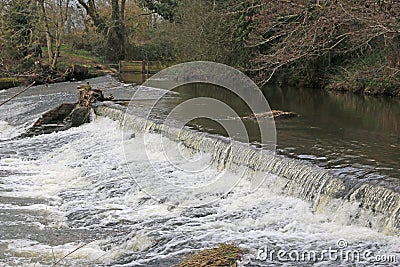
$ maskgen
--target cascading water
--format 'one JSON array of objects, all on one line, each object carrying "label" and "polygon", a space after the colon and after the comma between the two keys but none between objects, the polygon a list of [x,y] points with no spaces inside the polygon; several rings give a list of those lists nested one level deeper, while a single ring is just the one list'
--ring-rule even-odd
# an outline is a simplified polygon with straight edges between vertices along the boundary
[{"label": "cascading water", "polygon": [[[16,140],[11,139],[37,119],[40,114],[60,102],[69,102],[76,97],[76,82],[56,85],[34,87],[30,93],[0,108],[0,266],[49,266],[62,259],[56,266],[169,266],[177,263],[190,253],[222,243],[233,243],[246,250],[240,266],[270,266],[274,265],[307,266],[314,263],[324,266],[343,266],[364,265],[397,266],[399,258],[398,243],[399,200],[397,191],[384,184],[361,181],[346,181],[315,165],[277,155],[217,136],[188,129],[179,130],[172,125],[168,127],[151,120],[130,113],[124,120],[124,111],[114,107],[97,107],[97,117],[93,122],[66,131]],[[189,206],[192,199],[180,197],[175,191],[165,192],[154,183],[159,178],[155,170],[174,183],[190,187],[194,179],[206,184],[223,173],[238,181],[227,194],[216,194],[218,200],[202,206]],[[170,168],[159,145],[160,136],[168,136],[162,141],[166,152],[177,148],[190,159],[203,152],[205,164],[212,164],[202,173],[193,173],[191,177]],[[89,81],[93,86],[115,88],[110,90],[115,95],[132,95],[135,89],[123,87],[110,77],[104,77]],[[309,260],[288,256],[315,251],[318,257]],[[164,198],[153,199],[147,193],[147,189],[164,193]],[[257,190],[249,191],[254,179],[265,179]],[[149,88],[144,98],[152,98],[159,91]],[[320,253],[330,248],[338,251],[331,257]],[[207,198],[210,191],[196,193],[198,197]],[[0,98],[5,99],[11,92],[0,92]],[[278,250],[286,252],[284,258],[278,259]],[[121,140],[132,150],[124,152]],[[150,155],[141,149],[145,141]],[[138,112],[145,105],[144,101],[137,104]],[[199,162],[188,162],[188,169]],[[124,131],[121,122],[132,131]],[[166,204],[171,200],[177,200],[175,205]],[[179,164],[181,157],[173,154]],[[345,257],[349,253],[360,257]],[[248,179],[240,179],[239,174]]]},{"label": "cascading water", "polygon": [[179,129],[150,121],[150,120],[126,113],[121,109],[104,106],[100,106],[96,108],[97,115],[106,116],[119,121],[134,132],[155,132],[168,137],[172,140],[182,143],[189,149],[211,154],[211,160],[216,168],[221,171],[226,169],[235,173],[239,167],[245,167],[252,171],[246,171],[246,178],[250,180],[266,172],[275,174],[278,178],[272,186],[275,191],[279,191],[284,194],[297,197],[312,203],[315,210],[334,212],[339,209],[341,205],[355,203],[360,206],[353,211],[352,217],[348,218],[350,222],[370,227],[389,234],[400,235],[400,196],[399,192],[374,184],[359,184],[334,177],[329,171],[298,160],[286,158],[272,154],[265,150],[255,148],[239,142],[227,142],[222,137],[193,131],[186,129]]}]

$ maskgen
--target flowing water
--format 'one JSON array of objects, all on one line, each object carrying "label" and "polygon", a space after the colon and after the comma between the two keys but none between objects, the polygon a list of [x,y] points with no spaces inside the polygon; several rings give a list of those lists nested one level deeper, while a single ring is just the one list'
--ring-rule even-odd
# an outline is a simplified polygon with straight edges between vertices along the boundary
[{"label": "flowing water", "polygon": [[[139,116],[146,110],[147,100],[160,96],[161,90],[148,88],[135,103],[136,110],[126,118],[134,137],[121,127],[125,111],[114,107],[98,107],[96,119],[91,123],[62,132],[22,139],[12,139],[33,123],[40,114],[59,103],[76,101],[76,83],[64,83],[55,85],[34,87],[20,97],[0,107],[0,266],[50,266],[69,253],[75,251],[60,261],[56,266],[170,266],[177,263],[190,253],[222,243],[233,243],[246,250],[241,266],[309,266],[313,264],[321,266],[371,266],[397,266],[400,260],[399,213],[399,149],[400,143],[399,104],[397,100],[369,98],[290,89],[264,89],[271,108],[295,111],[302,116],[291,120],[277,121],[278,156],[274,157],[257,144],[257,134],[250,137],[255,147],[249,147],[238,142],[226,149],[227,143],[217,136],[187,130],[185,134],[176,134],[174,127],[162,128],[154,123],[176,104],[207,90],[202,84],[178,95],[171,95],[157,105],[153,120],[149,120]],[[221,194],[217,201],[198,207],[191,207],[192,200],[158,185],[159,174],[183,185],[192,186],[195,181],[207,181],[222,174],[235,178],[240,168],[245,168],[245,179],[240,179],[228,194]],[[160,135],[169,136],[162,142],[166,151],[171,151],[179,144],[183,144],[182,151],[190,155],[199,150],[208,155],[212,166],[204,172],[187,177],[182,172],[171,170],[158,143]],[[138,89],[117,82],[108,76],[89,80],[93,86],[107,90],[117,98],[130,98]],[[216,125],[203,120],[192,122],[192,127],[212,133],[225,134]],[[248,189],[258,173],[262,173],[265,180],[259,189],[251,193]],[[0,92],[0,101],[16,93],[21,87]],[[315,252],[318,257],[307,260],[295,256]],[[147,194],[148,190],[163,194],[164,198],[154,199]],[[142,131],[144,124],[151,133],[145,135]],[[198,197],[207,198],[209,192],[202,192]],[[148,143],[146,152],[141,149],[144,142]],[[278,258],[279,249],[285,253]],[[224,94],[220,98],[230,98]]]}]

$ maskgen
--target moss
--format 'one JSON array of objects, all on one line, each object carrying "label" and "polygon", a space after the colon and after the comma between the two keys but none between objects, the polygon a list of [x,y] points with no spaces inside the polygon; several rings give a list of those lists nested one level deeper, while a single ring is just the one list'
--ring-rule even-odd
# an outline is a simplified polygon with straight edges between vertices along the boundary
[{"label": "moss", "polygon": [[27,80],[23,78],[11,77],[6,77],[4,78],[0,78],[0,90],[3,89],[5,89],[17,86],[22,84]]},{"label": "moss", "polygon": [[242,253],[243,255],[243,250],[234,245],[228,244],[221,244],[218,248],[207,249],[202,251],[196,254],[190,256],[184,261],[175,266],[178,267],[201,267],[205,266],[210,267],[224,266],[231,267],[237,266],[237,261],[240,260]]},{"label": "moss", "polygon": [[15,82],[19,81],[18,80],[18,78],[11,77],[8,77],[4,78],[0,78],[0,83]]}]

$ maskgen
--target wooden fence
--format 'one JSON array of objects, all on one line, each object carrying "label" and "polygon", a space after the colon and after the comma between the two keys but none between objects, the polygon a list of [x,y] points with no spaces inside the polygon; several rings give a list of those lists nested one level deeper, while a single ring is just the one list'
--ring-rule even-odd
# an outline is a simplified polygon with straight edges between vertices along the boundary
[{"label": "wooden fence", "polygon": [[121,60],[118,65],[118,70],[120,74],[126,72],[133,72],[147,74],[154,74],[170,66],[170,64],[165,63],[157,61],[133,61]]},{"label": "wooden fence", "polygon": [[118,65],[118,69],[121,79],[127,82],[131,82],[142,83],[149,77],[154,74],[170,66],[171,64],[161,62],[153,61],[120,61]]}]

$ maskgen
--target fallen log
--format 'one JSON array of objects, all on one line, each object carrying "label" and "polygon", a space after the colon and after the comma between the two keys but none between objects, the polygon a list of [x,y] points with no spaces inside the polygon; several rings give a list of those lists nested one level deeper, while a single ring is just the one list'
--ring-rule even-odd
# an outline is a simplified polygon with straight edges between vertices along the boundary
[{"label": "fallen log", "polygon": [[284,111],[278,110],[272,110],[268,112],[252,114],[248,116],[240,117],[243,119],[282,119],[298,117],[300,116],[297,113]]},{"label": "fallen log", "polygon": [[13,99],[17,97],[28,90],[29,89],[36,83],[34,82],[31,83],[31,84],[21,91],[14,95],[8,99],[1,103],[0,102],[0,106],[1,106],[7,103]]},{"label": "fallen log", "polygon": [[106,98],[107,97],[104,97],[103,91],[99,89],[93,89],[88,82],[86,85],[84,85],[78,86],[79,91],[78,100],[78,105],[82,106],[83,107],[89,107],[94,103],[100,101],[108,101],[113,100],[113,97],[110,93],[110,96]]}]

